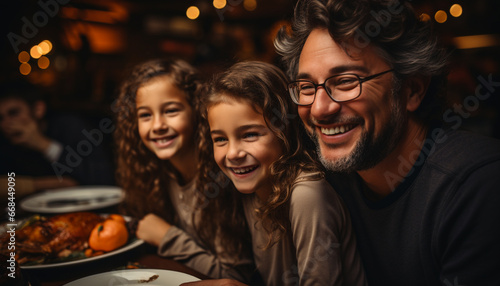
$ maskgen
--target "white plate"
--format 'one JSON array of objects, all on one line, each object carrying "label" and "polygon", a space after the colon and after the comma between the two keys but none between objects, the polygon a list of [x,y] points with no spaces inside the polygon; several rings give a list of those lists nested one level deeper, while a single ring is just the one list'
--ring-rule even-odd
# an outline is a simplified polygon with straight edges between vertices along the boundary
[{"label": "white plate", "polygon": [[183,283],[196,281],[200,281],[200,279],[185,273],[170,270],[152,269],[130,269],[128,270],[123,270],[107,272],[85,277],[71,282],[64,285],[69,286],[86,286],[90,285],[95,286],[122,285],[138,285],[145,286],[143,285],[154,286],[158,285],[169,286],[177,286]]},{"label": "white plate", "polygon": [[20,203],[20,207],[27,211],[38,213],[62,213],[84,211],[99,209],[119,204],[124,198],[125,194],[121,188],[114,186],[78,186],[76,187],[64,188],[45,191],[41,193],[32,195],[24,199]]},{"label": "white plate", "polygon": [[[102,259],[128,251],[141,245],[145,242],[144,241],[136,238],[124,246],[113,251],[104,253],[100,255],[91,257],[80,258],[80,259],[62,262],[49,263],[33,265],[21,265],[20,268],[25,269],[43,269],[80,264]],[[5,225],[0,226],[0,235],[4,235],[5,231],[9,229],[7,224],[3,224]],[[131,218],[125,215],[124,218],[127,222],[131,220]],[[22,220],[15,223],[20,226],[23,222]],[[101,216],[106,217],[108,214],[101,214]]]}]

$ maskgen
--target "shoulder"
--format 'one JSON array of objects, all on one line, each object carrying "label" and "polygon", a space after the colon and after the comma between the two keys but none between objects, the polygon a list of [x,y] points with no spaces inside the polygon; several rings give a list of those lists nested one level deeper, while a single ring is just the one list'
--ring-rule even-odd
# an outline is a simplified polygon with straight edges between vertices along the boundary
[{"label": "shoulder", "polygon": [[456,175],[465,176],[469,173],[488,164],[500,161],[500,140],[491,138],[465,131],[447,130],[436,128],[430,132],[436,134],[425,140],[422,152],[428,152],[427,163],[448,173],[455,173]]},{"label": "shoulder", "polygon": [[335,195],[332,187],[326,180],[322,179],[316,180],[311,180],[305,179],[300,181],[295,184],[292,191],[291,200],[298,202],[305,200],[307,201],[312,200],[321,200],[329,197]]},{"label": "shoulder", "polygon": [[303,180],[296,183],[292,191],[290,202],[290,213],[295,214],[303,212],[314,213],[328,213],[335,212],[343,208],[341,200],[337,193],[333,190],[332,186],[324,179],[320,179],[318,180]]}]

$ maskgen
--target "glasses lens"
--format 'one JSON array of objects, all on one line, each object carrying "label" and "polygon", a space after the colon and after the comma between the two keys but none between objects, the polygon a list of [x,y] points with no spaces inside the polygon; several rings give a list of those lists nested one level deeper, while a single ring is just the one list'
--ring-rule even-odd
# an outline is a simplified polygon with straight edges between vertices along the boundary
[{"label": "glasses lens", "polygon": [[356,98],[360,93],[360,80],[356,75],[346,74],[345,75],[341,75],[330,78],[326,81],[325,85],[332,98],[339,102],[346,101]]},{"label": "glasses lens", "polygon": [[313,83],[305,81],[296,81],[298,82],[291,83],[289,86],[289,91],[292,98],[295,103],[301,105],[308,105],[313,103],[315,95],[315,87]]}]

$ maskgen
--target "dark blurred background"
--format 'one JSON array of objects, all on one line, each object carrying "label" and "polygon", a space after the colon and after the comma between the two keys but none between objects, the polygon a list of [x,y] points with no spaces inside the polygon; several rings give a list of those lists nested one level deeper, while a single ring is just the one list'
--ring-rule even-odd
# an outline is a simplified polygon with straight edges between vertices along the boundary
[{"label": "dark blurred background", "polygon": [[[96,122],[103,117],[114,118],[110,106],[116,95],[116,89],[128,68],[141,61],[157,57],[178,56],[198,67],[207,77],[237,61],[250,59],[278,63],[272,42],[276,31],[290,20],[296,0],[179,0],[26,0],[21,1],[2,1],[1,8],[2,56],[1,73],[2,80],[11,80],[21,77],[37,85],[48,94],[47,101],[53,109],[79,113]],[[419,15],[432,22],[453,56],[448,89],[450,100],[457,105],[469,104],[462,112],[463,123],[460,127],[491,136],[500,137],[499,100],[500,90],[500,1],[496,0],[429,0],[421,1],[413,0]],[[488,86],[481,88],[481,93],[490,92],[491,96],[475,105],[470,96],[474,96],[478,87],[488,81]]]}]

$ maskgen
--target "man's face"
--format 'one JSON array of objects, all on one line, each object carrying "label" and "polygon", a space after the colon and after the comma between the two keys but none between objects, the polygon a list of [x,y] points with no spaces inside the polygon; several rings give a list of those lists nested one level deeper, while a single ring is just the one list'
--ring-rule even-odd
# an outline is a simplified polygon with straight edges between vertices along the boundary
[{"label": "man's face", "polygon": [[[394,79],[391,72],[362,83],[361,96],[351,101],[340,103],[334,102],[322,87],[318,87],[315,102],[309,106],[299,106],[299,114],[308,132],[316,143],[322,163],[329,169],[335,171],[348,172],[368,169],[373,167],[389,154],[395,147],[399,141],[406,118],[404,107],[399,102],[395,102],[393,94],[398,94],[398,89],[393,87]],[[333,40],[326,29],[315,29],[310,34],[306,41],[300,56],[297,79],[307,79],[319,84],[324,82],[329,76],[345,73],[353,73],[358,75],[362,78],[391,69],[386,62],[379,57],[371,47],[364,48],[361,53],[348,55],[342,47]]]},{"label": "man's face", "polygon": [[36,120],[33,115],[32,109],[30,107],[24,100],[15,98],[5,98],[0,103],[0,129],[4,136],[8,139],[14,144],[17,142],[19,137],[22,137],[22,135],[25,130],[25,126],[37,121]]}]

